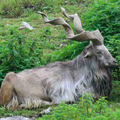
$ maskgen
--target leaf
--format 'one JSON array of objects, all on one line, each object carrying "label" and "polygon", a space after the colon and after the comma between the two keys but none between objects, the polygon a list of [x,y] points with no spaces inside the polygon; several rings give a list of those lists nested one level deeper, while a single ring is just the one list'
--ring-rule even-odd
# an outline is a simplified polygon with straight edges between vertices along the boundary
[{"label": "leaf", "polygon": [[88,111],[91,115],[91,108],[88,108]]},{"label": "leaf", "polygon": [[64,115],[62,116],[66,117],[68,116]]}]

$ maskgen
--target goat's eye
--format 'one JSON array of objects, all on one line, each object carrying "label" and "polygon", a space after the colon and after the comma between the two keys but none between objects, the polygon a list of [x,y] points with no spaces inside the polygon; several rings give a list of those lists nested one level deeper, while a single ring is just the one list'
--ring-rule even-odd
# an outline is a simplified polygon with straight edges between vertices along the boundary
[{"label": "goat's eye", "polygon": [[96,53],[100,54],[103,52],[99,51]]},{"label": "goat's eye", "polygon": [[102,51],[97,51],[97,55],[100,59],[101,58],[103,54],[102,55]]}]

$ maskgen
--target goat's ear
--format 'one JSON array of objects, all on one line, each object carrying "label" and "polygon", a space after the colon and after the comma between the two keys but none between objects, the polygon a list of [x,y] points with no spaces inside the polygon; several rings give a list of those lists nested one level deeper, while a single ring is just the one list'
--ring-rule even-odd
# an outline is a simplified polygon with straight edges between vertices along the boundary
[{"label": "goat's ear", "polygon": [[92,53],[89,51],[88,50],[84,57],[87,58],[88,57],[92,57]]}]

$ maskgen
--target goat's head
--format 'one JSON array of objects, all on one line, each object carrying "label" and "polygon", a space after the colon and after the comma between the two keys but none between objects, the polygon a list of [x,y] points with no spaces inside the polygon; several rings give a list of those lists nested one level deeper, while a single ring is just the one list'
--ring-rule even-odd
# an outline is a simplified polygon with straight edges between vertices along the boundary
[{"label": "goat's head", "polygon": [[[93,47],[92,51],[93,50],[92,53],[93,55],[94,53],[94,55],[100,64],[104,66],[108,66],[112,67],[117,66],[117,62],[116,61],[112,56],[104,45],[105,44],[100,44],[102,45],[96,45],[98,46],[92,45],[92,49]],[[86,55],[89,56],[91,55]]]},{"label": "goat's head", "polygon": [[117,62],[116,61],[112,56],[104,45],[103,42],[104,41],[103,37],[100,32],[99,30],[91,31],[93,32],[86,31],[85,32],[82,28],[81,20],[80,20],[78,15],[76,14],[72,15],[68,15],[65,11],[65,9],[61,7],[61,10],[64,16],[66,16],[68,18],[73,20],[74,26],[75,31],[79,34],[75,35],[74,34],[74,33],[72,29],[71,28],[67,22],[66,24],[66,21],[62,18],[61,17],[53,19],[54,20],[49,20],[45,14],[41,12],[38,11],[39,14],[41,14],[45,23],[50,23],[54,25],[63,25],[63,26],[65,30],[65,32],[66,38],[80,42],[85,41],[91,41],[86,53],[86,54],[83,56],[87,59],[91,57],[96,57],[97,61],[98,59],[99,64],[101,64],[103,66],[111,66],[109,67],[117,66]]},{"label": "goat's head", "polygon": [[93,57],[95,57],[101,66],[105,66],[108,67],[106,66],[113,67],[117,66],[117,62],[116,61],[112,56],[108,50],[104,45],[102,42],[99,44],[94,44],[94,42],[90,42],[90,45],[86,48],[86,52],[84,56],[86,58],[84,59],[89,59]]}]

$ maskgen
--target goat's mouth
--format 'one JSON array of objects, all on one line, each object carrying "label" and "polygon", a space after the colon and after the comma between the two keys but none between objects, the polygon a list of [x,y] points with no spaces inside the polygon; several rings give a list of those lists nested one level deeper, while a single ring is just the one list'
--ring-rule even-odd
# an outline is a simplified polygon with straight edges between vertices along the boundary
[{"label": "goat's mouth", "polygon": [[106,66],[111,67],[117,67],[119,65],[116,63],[108,63],[108,65]]}]

